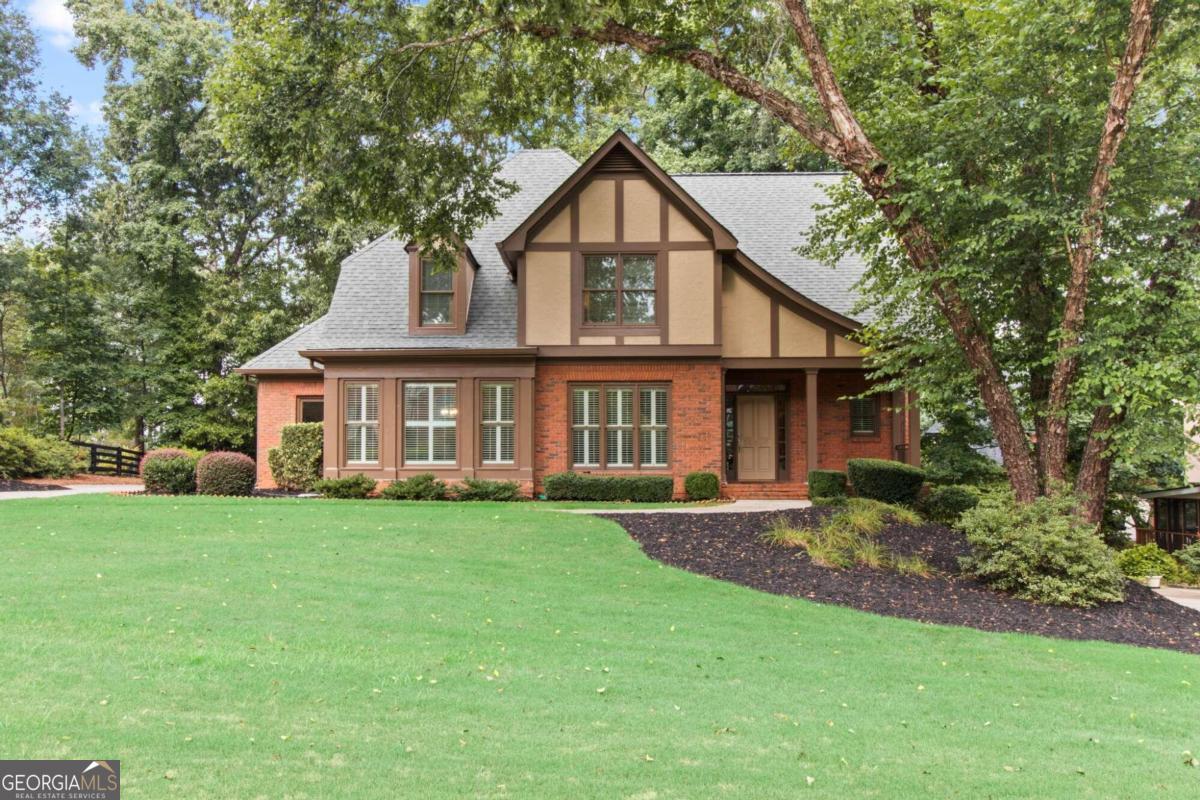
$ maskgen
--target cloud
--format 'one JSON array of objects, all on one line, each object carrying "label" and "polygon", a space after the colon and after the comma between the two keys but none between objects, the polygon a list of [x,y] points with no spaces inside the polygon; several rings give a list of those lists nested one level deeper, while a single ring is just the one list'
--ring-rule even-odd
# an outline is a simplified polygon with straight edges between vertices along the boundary
[{"label": "cloud", "polygon": [[67,50],[75,44],[74,21],[72,14],[65,6],[63,0],[30,0],[27,10],[34,27],[44,32],[48,40],[57,47]]},{"label": "cloud", "polygon": [[97,99],[84,104],[77,99],[71,98],[69,106],[69,113],[77,119],[79,123],[86,124],[97,124],[104,122],[103,107],[103,103]]}]

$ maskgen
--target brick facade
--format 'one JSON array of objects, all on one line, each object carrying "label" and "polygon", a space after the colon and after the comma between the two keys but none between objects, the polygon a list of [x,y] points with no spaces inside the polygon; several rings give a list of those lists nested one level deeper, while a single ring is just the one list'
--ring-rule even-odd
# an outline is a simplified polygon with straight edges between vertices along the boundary
[{"label": "brick facade", "polygon": [[298,409],[297,398],[301,396],[322,396],[325,390],[322,377],[305,378],[295,377],[278,378],[264,375],[258,377],[257,400],[256,449],[257,480],[259,488],[275,488],[268,463],[268,452],[279,445],[283,426],[298,422]]}]

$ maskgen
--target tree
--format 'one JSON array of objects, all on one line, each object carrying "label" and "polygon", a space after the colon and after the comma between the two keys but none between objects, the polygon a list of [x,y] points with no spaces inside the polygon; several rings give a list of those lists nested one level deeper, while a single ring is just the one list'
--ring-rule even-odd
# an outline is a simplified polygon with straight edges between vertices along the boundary
[{"label": "tree", "polygon": [[[1164,415],[1177,399],[1198,400],[1186,331],[1161,311],[1192,303],[1196,249],[1185,239],[1187,198],[1197,193],[1195,71],[1197,12],[1194,3],[1025,1],[978,7],[951,2],[820,3],[815,18],[803,0],[775,4],[431,3],[420,8],[393,1],[318,7],[295,0],[270,0],[241,9],[233,16],[234,51],[212,88],[234,147],[310,178],[337,170],[348,212],[387,222],[428,240],[468,231],[494,211],[496,154],[514,132],[559,128],[641,71],[670,64],[695,73],[770,113],[854,178],[812,246],[836,251],[836,229],[873,258],[866,295],[884,309],[869,335],[882,374],[936,392],[931,376],[964,370],[996,436],[1016,498],[1025,502],[1066,480],[1072,420],[1088,430],[1076,481],[1087,517],[1097,519],[1122,428],[1139,415]],[[1170,364],[1157,371],[1164,348],[1145,320],[1168,324]],[[1131,350],[1123,361],[1106,352],[1114,335]]]}]

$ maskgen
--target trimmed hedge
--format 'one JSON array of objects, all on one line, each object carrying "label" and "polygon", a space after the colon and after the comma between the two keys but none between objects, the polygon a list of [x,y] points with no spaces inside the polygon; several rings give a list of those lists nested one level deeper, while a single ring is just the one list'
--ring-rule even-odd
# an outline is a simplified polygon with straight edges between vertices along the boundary
[{"label": "trimmed hedge", "polygon": [[456,489],[456,496],[458,500],[467,501],[498,501],[503,502],[516,501],[521,499],[519,483],[515,481],[480,479],[467,477],[462,482]]},{"label": "trimmed hedge", "polygon": [[83,452],[74,446],[60,440],[40,437],[20,428],[0,428],[0,479],[14,479],[28,477],[63,477],[75,474],[84,468]]},{"label": "trimmed hedge", "polygon": [[268,451],[268,464],[275,483],[281,488],[293,491],[310,491],[315,483],[321,479],[323,456],[323,423],[293,423],[282,428],[280,446]]},{"label": "trimmed hedge", "polygon": [[861,458],[848,460],[848,478],[855,492],[858,496],[898,505],[915,506],[925,479],[924,472],[920,469],[901,462],[881,459]]},{"label": "trimmed hedge", "polygon": [[808,492],[810,499],[824,499],[846,497],[847,475],[843,472],[834,470],[814,469],[808,472]]},{"label": "trimmed hedge", "polygon": [[668,476],[594,476],[582,475],[572,472],[563,472],[547,476],[544,481],[546,498],[550,500],[668,502],[673,494],[673,479]]},{"label": "trimmed hedge", "polygon": [[447,486],[445,482],[437,479],[433,473],[421,473],[406,479],[393,481],[380,492],[381,497],[388,500],[444,500],[447,496]]},{"label": "trimmed hedge", "polygon": [[196,490],[198,494],[225,496],[247,496],[252,493],[256,482],[256,465],[253,459],[241,453],[226,451],[216,451],[203,456],[196,465],[195,472]]},{"label": "trimmed hedge", "polygon": [[312,488],[323,497],[335,499],[362,499],[368,497],[374,490],[376,486],[376,481],[368,476],[358,474],[340,478],[324,479],[316,482]]},{"label": "trimmed hedge", "polygon": [[933,487],[921,503],[921,510],[926,516],[935,521],[951,526],[957,523],[962,514],[977,506],[979,502],[979,496],[967,487],[952,485]]},{"label": "trimmed hedge", "polygon": [[711,472],[701,471],[690,472],[685,478],[684,485],[686,495],[688,499],[698,501],[711,500],[718,497],[720,489],[719,479],[717,475]]},{"label": "trimmed hedge", "polygon": [[147,494],[193,494],[196,489],[196,467],[198,458],[190,452],[175,448],[163,448],[147,452],[140,461],[139,469]]}]

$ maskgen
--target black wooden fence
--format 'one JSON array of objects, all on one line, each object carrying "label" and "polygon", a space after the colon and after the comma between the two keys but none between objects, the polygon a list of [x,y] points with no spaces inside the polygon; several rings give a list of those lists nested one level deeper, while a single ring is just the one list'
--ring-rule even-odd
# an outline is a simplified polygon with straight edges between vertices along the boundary
[{"label": "black wooden fence", "polygon": [[78,441],[74,441],[70,443],[89,451],[87,472],[94,474],[121,476],[137,476],[142,452],[117,446],[107,445]]}]

